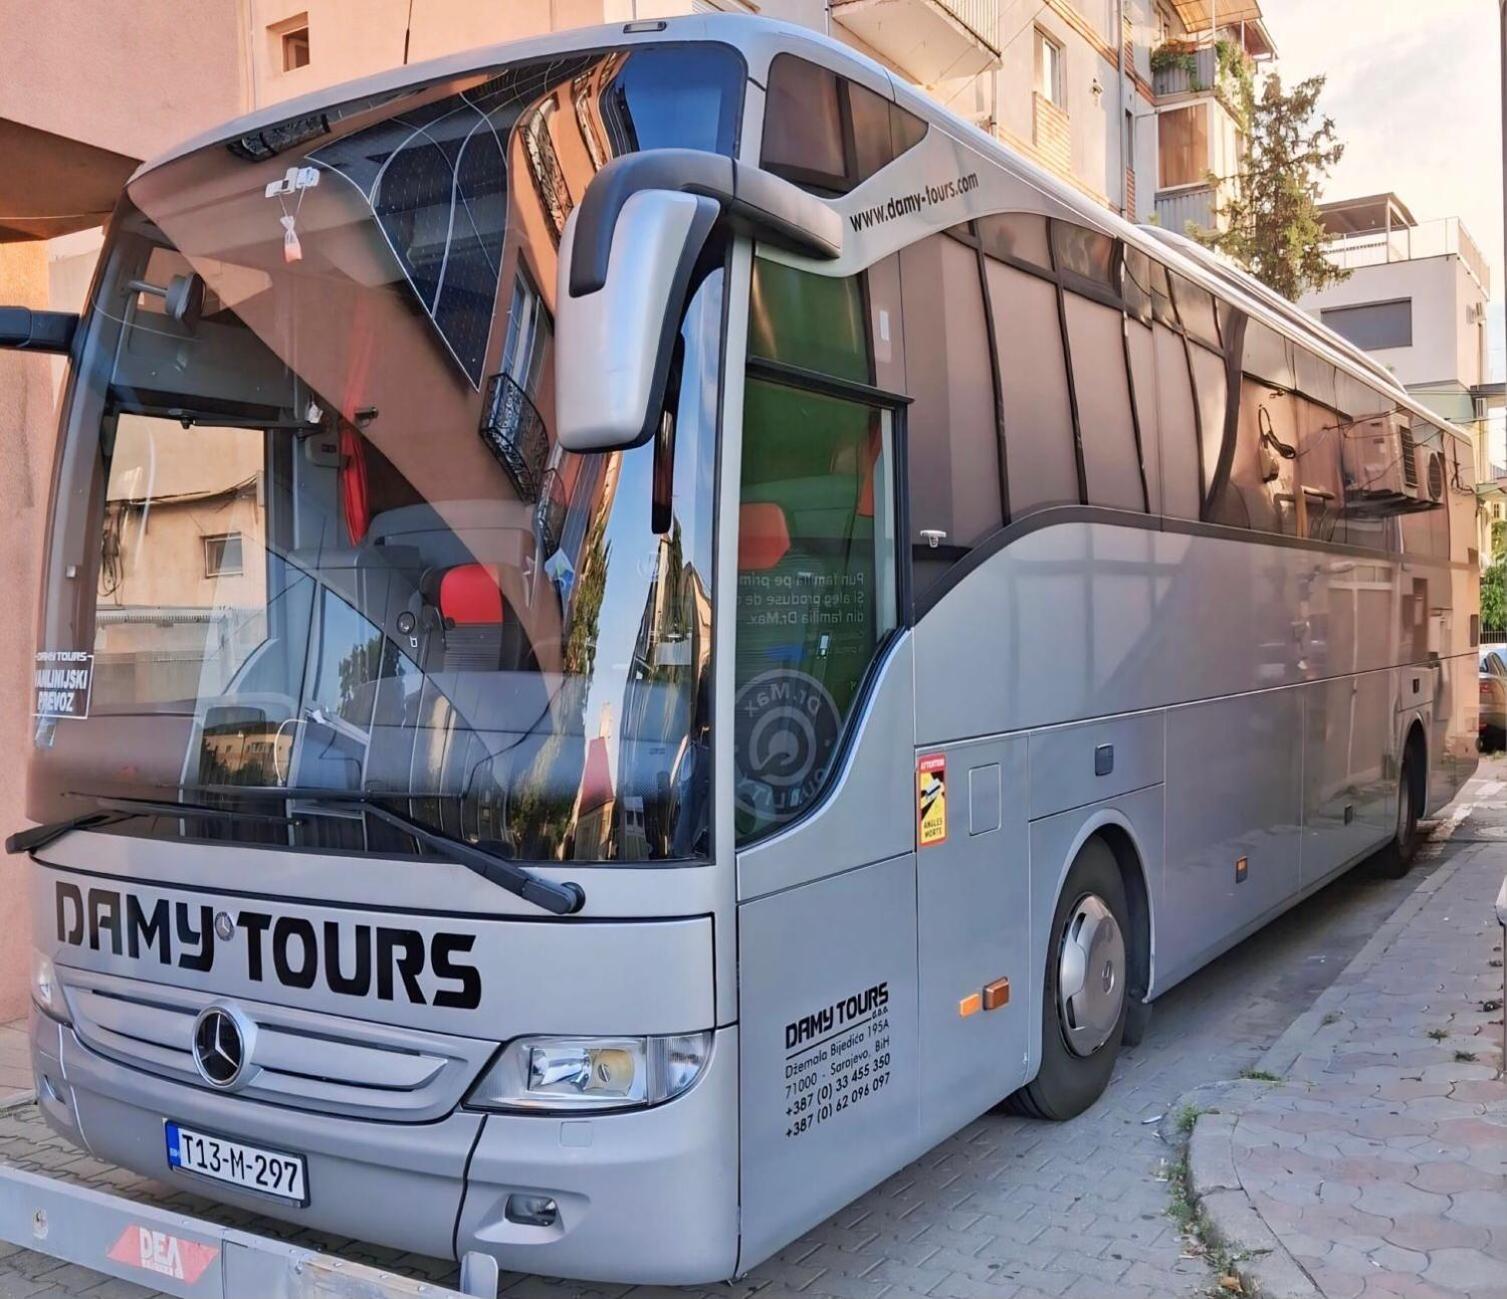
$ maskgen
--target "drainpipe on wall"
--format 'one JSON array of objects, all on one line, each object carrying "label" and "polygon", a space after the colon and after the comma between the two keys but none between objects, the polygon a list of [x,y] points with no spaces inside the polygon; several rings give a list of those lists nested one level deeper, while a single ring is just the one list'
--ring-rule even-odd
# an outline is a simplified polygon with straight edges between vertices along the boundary
[{"label": "drainpipe on wall", "polygon": [[[1124,0],[1115,0],[1115,34],[1117,42],[1117,65],[1119,72],[1117,79],[1117,103],[1116,112],[1117,128],[1120,140],[1119,161],[1120,214],[1126,219],[1134,222],[1135,214],[1129,211],[1129,187],[1127,178],[1133,154],[1133,122],[1127,129],[1125,108],[1126,92],[1126,78],[1134,69],[1125,67]],[[1501,0],[1502,4],[1507,5],[1507,0]]]}]

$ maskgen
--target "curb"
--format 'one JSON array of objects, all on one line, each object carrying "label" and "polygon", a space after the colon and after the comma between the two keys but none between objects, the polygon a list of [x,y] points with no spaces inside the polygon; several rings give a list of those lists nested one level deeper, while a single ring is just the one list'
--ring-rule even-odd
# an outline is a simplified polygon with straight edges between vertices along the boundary
[{"label": "curb", "polygon": [[[1263,1219],[1241,1184],[1234,1157],[1233,1133],[1245,1104],[1272,1084],[1258,1084],[1259,1092],[1237,1082],[1194,1091],[1179,1099],[1177,1109],[1212,1094],[1230,1103],[1227,1107],[1198,1115],[1187,1141],[1187,1194],[1210,1237],[1240,1260],[1233,1268],[1248,1294],[1261,1299],[1324,1299],[1323,1293]],[[1458,859],[1442,866],[1423,879],[1369,939],[1337,977],[1262,1055],[1255,1069],[1286,1079],[1301,1061],[1326,1059],[1345,1031],[1344,1023],[1328,1024],[1325,1018],[1343,1001],[1351,985],[1379,962],[1404,928],[1459,869]],[[1418,851],[1419,861],[1438,857],[1475,805],[1466,803],[1453,810]]]}]

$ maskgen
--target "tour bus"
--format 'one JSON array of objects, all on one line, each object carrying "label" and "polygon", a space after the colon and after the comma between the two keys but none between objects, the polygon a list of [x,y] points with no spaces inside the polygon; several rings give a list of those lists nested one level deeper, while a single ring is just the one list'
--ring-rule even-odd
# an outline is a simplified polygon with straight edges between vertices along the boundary
[{"label": "tour bus", "polygon": [[138,170],[117,207],[83,316],[5,311],[7,344],[68,354],[38,629],[28,828],[8,842],[31,857],[35,1087],[48,1124],[98,1159],[248,1211],[429,1255],[489,1258],[512,1270],[628,1282],[707,1282],[740,1274],[995,1105],[1063,1121],[1093,1105],[1160,994],[1364,857],[1394,872],[1475,766],[1478,574],[1470,445],[1362,353],[1179,234],[1130,225],[834,40],[756,17],[696,16],[557,34],[405,68],[257,111]]}]

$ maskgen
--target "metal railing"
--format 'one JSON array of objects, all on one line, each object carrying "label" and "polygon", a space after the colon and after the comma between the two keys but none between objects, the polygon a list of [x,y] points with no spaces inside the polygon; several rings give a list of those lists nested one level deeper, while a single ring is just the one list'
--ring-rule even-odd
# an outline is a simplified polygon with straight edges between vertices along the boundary
[{"label": "metal railing", "polygon": [[1185,232],[1189,222],[1204,230],[1213,230],[1217,221],[1218,198],[1214,188],[1207,185],[1184,188],[1158,194],[1155,199],[1155,210],[1162,228],[1181,234]]},{"label": "metal railing", "polygon": [[483,409],[484,413],[480,431],[482,438],[510,476],[522,499],[533,502],[538,499],[549,449],[547,432],[543,419],[525,391],[508,375],[499,373],[489,378]]},{"label": "metal railing", "polygon": [[1488,264],[1476,242],[1456,216],[1403,227],[1333,237],[1326,245],[1326,257],[1342,270],[1449,255],[1458,255],[1485,294],[1490,297],[1490,273]]}]

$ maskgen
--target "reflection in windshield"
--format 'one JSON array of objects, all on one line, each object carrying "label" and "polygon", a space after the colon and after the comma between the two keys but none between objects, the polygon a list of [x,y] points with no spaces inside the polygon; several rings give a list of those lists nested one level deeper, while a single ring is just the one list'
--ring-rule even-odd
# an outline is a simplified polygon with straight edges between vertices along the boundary
[{"label": "reflection in windshield", "polygon": [[[140,178],[114,226],[66,421],[41,649],[94,653],[90,717],[39,721],[31,813],[41,821],[78,813],[69,789],[129,793],[187,788],[237,807],[286,810],[273,788],[379,791],[423,823],[522,859],[607,861],[699,858],[708,852],[711,513],[723,274],[704,270],[681,334],[678,384],[658,443],[622,453],[576,457],[553,444],[553,298],[562,218],[616,149],[677,143],[732,149],[741,69],[731,51],[660,47],[509,68],[330,114],[335,128],[284,154],[210,147]],[[349,849],[414,851],[412,837],[357,810],[284,827],[249,822],[131,821],[121,832],[199,835]],[[658,521],[653,502],[667,466],[673,495]]]}]

